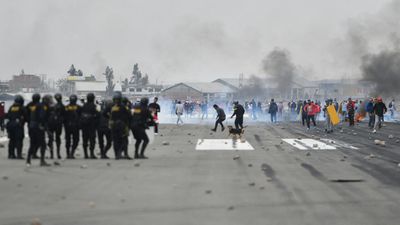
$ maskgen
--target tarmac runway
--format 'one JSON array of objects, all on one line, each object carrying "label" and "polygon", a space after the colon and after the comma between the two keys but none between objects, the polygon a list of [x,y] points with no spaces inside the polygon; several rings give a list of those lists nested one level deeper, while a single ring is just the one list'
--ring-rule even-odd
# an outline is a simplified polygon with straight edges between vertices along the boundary
[{"label": "tarmac runway", "polygon": [[[250,124],[245,131],[246,145],[233,142],[226,131],[210,132],[210,125],[161,125],[159,135],[147,151],[148,160],[56,160],[61,165],[48,168],[37,167],[39,161],[33,161],[33,166],[26,170],[24,161],[6,160],[6,148],[0,148],[0,225],[30,224],[36,217],[43,225],[138,224],[162,224],[185,225],[212,224],[225,225],[239,224],[288,225],[300,224],[319,225],[400,225],[400,124],[390,123],[373,135],[364,123],[353,128],[343,127],[342,132],[337,128],[333,134],[324,134],[322,125],[309,131],[297,123],[268,124],[259,122]],[[375,140],[385,140],[385,146],[374,144]],[[129,150],[131,155],[134,147],[131,143]],[[107,155],[114,157],[111,150]],[[254,150],[248,149],[248,143]]]}]

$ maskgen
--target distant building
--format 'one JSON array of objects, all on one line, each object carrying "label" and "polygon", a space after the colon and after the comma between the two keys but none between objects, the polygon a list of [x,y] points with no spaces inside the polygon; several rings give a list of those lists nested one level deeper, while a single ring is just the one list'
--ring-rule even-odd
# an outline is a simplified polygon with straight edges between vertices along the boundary
[{"label": "distant building", "polygon": [[123,93],[131,97],[150,96],[156,96],[160,94],[162,90],[163,86],[162,85],[148,84],[144,85],[138,84],[134,84],[130,83],[122,88]]},{"label": "distant building", "polygon": [[162,90],[161,95],[164,98],[170,99],[191,100],[206,100],[210,101],[220,99],[226,99],[231,100],[236,92],[234,88],[227,86],[217,82],[213,83],[205,82],[199,83],[179,83],[171,86]]},{"label": "distant building", "polygon": [[9,92],[10,88],[9,82],[7,81],[0,81],[0,93],[2,93]]},{"label": "distant building", "polygon": [[105,96],[107,83],[104,81],[75,81],[72,83],[73,85],[72,89],[73,87],[72,93],[76,93],[80,98],[85,97],[88,93],[92,93],[95,94],[96,97],[103,97]]},{"label": "distant building", "polygon": [[16,92],[21,92],[19,91],[26,92],[33,92],[37,91],[41,88],[42,82],[41,77],[36,75],[27,74],[26,75],[22,69],[22,73],[18,75],[14,75],[11,81],[9,82],[10,90]]}]

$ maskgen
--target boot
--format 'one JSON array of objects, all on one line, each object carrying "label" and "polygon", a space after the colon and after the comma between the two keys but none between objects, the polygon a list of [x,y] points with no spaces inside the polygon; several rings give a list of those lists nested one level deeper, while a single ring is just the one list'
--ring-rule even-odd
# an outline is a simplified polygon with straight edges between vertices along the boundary
[{"label": "boot", "polygon": [[62,159],[60,152],[60,147],[58,147],[57,150],[57,157],[58,159]]},{"label": "boot", "polygon": [[45,161],[45,160],[41,160],[40,165],[42,167],[49,167],[52,166]]},{"label": "boot", "polygon": [[90,152],[90,158],[93,159],[97,159],[97,158],[94,153],[94,149],[91,149]]},{"label": "boot", "polygon": [[50,152],[50,159],[54,159],[54,151],[51,147]]},{"label": "boot", "polygon": [[88,152],[87,151],[87,147],[84,147],[84,159],[89,159]]}]

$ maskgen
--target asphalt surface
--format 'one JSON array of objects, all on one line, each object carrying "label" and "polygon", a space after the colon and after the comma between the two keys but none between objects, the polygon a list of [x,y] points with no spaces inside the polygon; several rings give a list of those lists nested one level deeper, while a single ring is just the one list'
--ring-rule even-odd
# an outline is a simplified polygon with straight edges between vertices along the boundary
[{"label": "asphalt surface", "polygon": [[[400,138],[400,124],[389,124],[373,135],[364,123],[351,129],[344,125],[341,133],[338,128],[333,134],[324,134],[322,125],[307,132],[299,123],[285,123],[274,125],[263,123],[252,123],[246,129],[245,138],[254,147],[255,151],[195,151],[197,139],[208,139],[227,138],[227,132],[211,133],[209,125],[161,125],[160,134],[147,150],[148,160],[56,160],[61,165],[48,168],[37,167],[39,161],[33,161],[33,166],[26,170],[24,161],[6,160],[6,148],[0,148],[0,225],[30,224],[36,217],[43,224],[71,225],[108,224],[172,224],[176,225],[205,224],[277,224],[344,225],[348,224],[377,225],[400,225],[400,143],[395,142]],[[355,146],[357,150],[343,147],[335,150],[300,150],[282,141],[282,138],[309,138],[317,140],[327,138]],[[374,139],[386,140],[386,146],[374,145]],[[133,144],[129,149],[132,155]]]}]

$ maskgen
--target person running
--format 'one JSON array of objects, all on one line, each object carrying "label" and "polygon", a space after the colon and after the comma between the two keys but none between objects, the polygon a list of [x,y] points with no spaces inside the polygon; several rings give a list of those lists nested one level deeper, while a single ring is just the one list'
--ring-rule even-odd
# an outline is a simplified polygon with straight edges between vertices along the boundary
[{"label": "person running", "polygon": [[278,112],[278,107],[274,100],[275,99],[271,99],[271,101],[269,107],[268,113],[269,113],[271,117],[271,121],[272,123],[276,123],[277,121],[276,116],[277,110]]},{"label": "person running", "polygon": [[232,116],[231,117],[232,119],[235,115],[236,116],[235,121],[235,128],[238,129],[243,129],[243,119],[245,111],[243,106],[237,101],[235,102],[234,103],[234,111]]},{"label": "person running", "polygon": [[382,126],[382,123],[384,119],[384,115],[387,111],[387,108],[381,97],[379,97],[377,98],[377,102],[374,106],[373,109],[375,116],[375,121],[373,133],[376,133],[377,131],[378,128],[379,130]]},{"label": "person running", "polygon": [[214,129],[210,129],[215,132],[217,129],[219,123],[221,126],[221,131],[224,131],[225,128],[222,122],[226,119],[226,116],[224,110],[217,105],[215,103],[213,106],[217,113],[217,115]]},{"label": "person running", "polygon": [[182,124],[184,123],[181,117],[182,117],[184,111],[184,107],[182,103],[180,102],[182,101],[178,101],[175,107],[175,112],[178,118],[176,123],[177,123],[178,126],[180,121],[181,123]]}]

